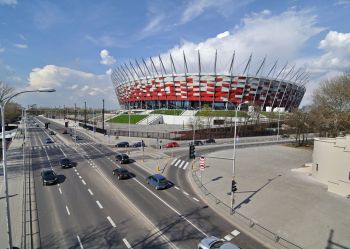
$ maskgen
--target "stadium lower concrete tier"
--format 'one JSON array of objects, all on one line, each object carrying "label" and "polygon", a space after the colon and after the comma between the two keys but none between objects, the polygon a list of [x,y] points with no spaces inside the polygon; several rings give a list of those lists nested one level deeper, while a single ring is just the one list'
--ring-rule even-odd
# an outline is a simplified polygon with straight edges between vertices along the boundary
[{"label": "stadium lower concrete tier", "polygon": [[116,69],[112,75],[112,80],[114,84],[116,93],[119,103],[125,107],[150,109],[159,108],[165,108],[169,109],[178,108],[182,109],[201,108],[205,105],[219,109],[227,108],[230,105],[248,102],[252,105],[259,105],[263,111],[266,107],[277,108],[282,108],[289,110],[294,107],[298,107],[305,93],[306,89],[303,84],[291,81],[259,77],[203,74],[192,74],[156,76],[135,79],[135,77],[122,77]]}]

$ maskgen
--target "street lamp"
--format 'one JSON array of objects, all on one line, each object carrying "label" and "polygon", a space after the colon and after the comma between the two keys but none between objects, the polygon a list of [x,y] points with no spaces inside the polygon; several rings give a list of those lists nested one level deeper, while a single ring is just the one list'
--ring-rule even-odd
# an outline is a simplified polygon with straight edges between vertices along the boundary
[{"label": "street lamp", "polygon": [[39,88],[41,89],[33,90],[28,90],[19,92],[5,98],[1,100],[0,104],[1,112],[2,137],[2,143],[3,165],[3,173],[5,181],[5,198],[6,214],[7,224],[8,242],[8,246],[12,249],[12,234],[11,230],[10,209],[9,205],[8,186],[7,165],[6,140],[5,131],[5,112],[6,104],[13,98],[19,95],[24,93],[35,92],[53,92],[57,91],[55,89],[47,88]]},{"label": "street lamp", "polygon": [[236,150],[236,146],[237,128],[237,116],[238,110],[240,110],[241,105],[244,104],[248,103],[249,102],[244,102],[237,105],[236,103],[235,108],[235,114],[234,131],[234,142],[233,154],[232,161],[233,159],[232,172],[232,179],[231,196],[231,213],[233,209],[234,200],[234,196],[233,185],[234,187],[236,183],[235,180],[235,168]]}]

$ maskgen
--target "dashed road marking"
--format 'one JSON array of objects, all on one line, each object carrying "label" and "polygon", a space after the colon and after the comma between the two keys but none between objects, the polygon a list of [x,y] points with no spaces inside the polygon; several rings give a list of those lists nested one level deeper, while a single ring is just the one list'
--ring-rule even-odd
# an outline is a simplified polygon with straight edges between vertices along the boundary
[{"label": "dashed road marking", "polygon": [[228,241],[232,240],[233,238],[233,236],[229,234],[225,236],[224,239]]},{"label": "dashed road marking", "polygon": [[70,212],[67,206],[66,205],[66,210],[68,214],[69,216],[70,214]]},{"label": "dashed road marking", "polygon": [[108,220],[115,229],[116,225],[110,216],[107,217]]},{"label": "dashed road marking", "polygon": [[128,249],[132,249],[132,248],[128,241],[124,238],[123,237],[123,241],[125,245],[126,245]]},{"label": "dashed road marking", "polygon": [[81,241],[79,236],[77,234],[77,239],[79,243],[80,248],[83,249],[84,249],[84,248]]},{"label": "dashed road marking", "polygon": [[237,236],[241,233],[237,230],[235,230],[231,232],[232,235],[236,237]]},{"label": "dashed road marking", "polygon": [[184,194],[188,196],[189,194],[187,192],[183,191],[183,195]]},{"label": "dashed road marking", "polygon": [[79,174],[79,179],[83,179],[82,178]]},{"label": "dashed road marking", "polygon": [[60,194],[62,194],[61,188],[59,186],[58,190],[59,189]]},{"label": "dashed road marking", "polygon": [[88,192],[91,193],[89,194],[93,196],[94,195],[92,191],[89,189],[88,188]]},{"label": "dashed road marking", "polygon": [[100,209],[103,209],[103,207],[99,201],[96,201],[96,202]]},{"label": "dashed road marking", "polygon": [[194,200],[198,202],[200,201],[196,198],[194,197],[193,197]]},{"label": "dashed road marking", "polygon": [[76,172],[77,175],[80,175],[79,172]]},{"label": "dashed road marking", "polygon": [[179,187],[175,186],[174,187],[175,189],[180,190]]},{"label": "dashed road marking", "polygon": [[85,186],[86,184],[86,183],[83,179],[82,182]]}]

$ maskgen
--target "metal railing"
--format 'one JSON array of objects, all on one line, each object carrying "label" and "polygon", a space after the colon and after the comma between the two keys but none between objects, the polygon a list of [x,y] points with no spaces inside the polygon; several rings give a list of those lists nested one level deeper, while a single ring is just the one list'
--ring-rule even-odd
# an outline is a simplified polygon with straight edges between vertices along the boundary
[{"label": "metal railing", "polygon": [[197,169],[192,172],[192,177],[195,183],[205,196],[207,198],[213,200],[218,207],[235,217],[245,224],[249,229],[253,229],[257,232],[283,248],[294,249],[302,249],[302,247],[282,237],[276,233],[267,228],[248,217],[235,210],[232,210],[230,206],[226,204],[214,195],[202,184],[200,179],[197,175]]}]

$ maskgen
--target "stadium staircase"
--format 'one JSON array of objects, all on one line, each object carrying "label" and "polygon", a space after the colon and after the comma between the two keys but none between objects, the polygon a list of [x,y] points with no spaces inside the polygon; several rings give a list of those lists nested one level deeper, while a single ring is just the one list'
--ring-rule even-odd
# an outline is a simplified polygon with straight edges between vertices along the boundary
[{"label": "stadium staircase", "polygon": [[149,125],[162,124],[163,122],[163,115],[161,114],[152,114],[148,116],[142,120],[137,123],[139,125]]},{"label": "stadium staircase", "polygon": [[186,110],[180,114],[182,115],[180,116],[195,116],[198,111],[196,110]]}]

